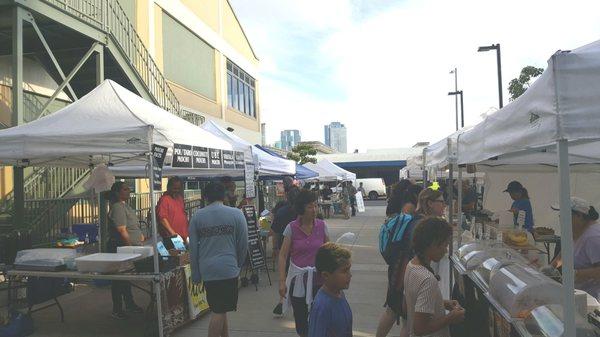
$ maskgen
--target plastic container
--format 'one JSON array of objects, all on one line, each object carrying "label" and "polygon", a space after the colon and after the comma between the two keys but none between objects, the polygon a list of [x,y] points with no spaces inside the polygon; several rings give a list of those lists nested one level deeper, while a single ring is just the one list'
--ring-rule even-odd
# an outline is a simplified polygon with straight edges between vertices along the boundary
[{"label": "plastic container", "polygon": [[540,306],[562,303],[563,286],[537,271],[531,268],[517,264],[509,264],[491,272],[489,287],[489,293],[512,317],[519,318],[526,318],[530,311]]},{"label": "plastic container", "polygon": [[150,257],[148,256],[153,256],[154,251],[152,246],[120,246],[122,247],[117,247],[117,253],[130,254],[141,254],[140,259],[143,258]]},{"label": "plastic container", "polygon": [[473,251],[479,251],[483,250],[487,248],[487,246],[480,242],[471,242],[473,243],[468,243],[461,246],[457,251],[458,257],[462,259],[464,256]]},{"label": "plastic container", "polygon": [[[530,315],[524,321],[527,329],[533,336],[558,337],[566,337],[564,334],[563,313],[563,309],[562,305],[550,305],[548,306],[541,306],[532,310]],[[588,322],[580,315],[576,313],[575,317],[576,327],[576,337],[597,337],[596,328]]]},{"label": "plastic container", "polygon": [[32,261],[45,261],[54,262],[53,265],[60,264],[65,264],[65,259],[75,258],[75,250],[71,249],[49,248],[38,248],[36,249],[30,249],[18,251],[16,255],[15,262],[13,262],[17,265],[22,265]]},{"label": "plastic container", "polygon": [[77,270],[81,272],[104,273],[116,273],[127,270],[133,269],[133,261],[141,256],[141,254],[108,253],[98,253],[76,258],[75,261],[77,266]]},{"label": "plastic container", "polygon": [[526,261],[523,259],[516,258],[519,256],[518,252],[508,248],[489,248],[485,250],[473,251],[464,256],[461,261],[467,270],[473,270],[478,268],[488,259],[492,257],[496,257],[500,259],[504,259],[509,260],[513,259],[518,259],[519,262],[525,263]]}]

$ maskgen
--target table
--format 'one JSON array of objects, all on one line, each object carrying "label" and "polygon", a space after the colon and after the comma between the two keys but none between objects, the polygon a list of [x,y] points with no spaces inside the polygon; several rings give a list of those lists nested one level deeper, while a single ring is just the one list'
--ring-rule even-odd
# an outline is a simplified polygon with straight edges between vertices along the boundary
[{"label": "table", "polygon": [[[191,317],[188,299],[181,296],[174,298],[167,296],[172,293],[179,294],[187,289],[176,289],[172,292],[171,288],[176,287],[180,288],[182,287],[187,288],[189,284],[185,269],[189,266],[180,266],[170,270],[159,274],[149,273],[141,273],[125,272],[117,274],[107,274],[83,273],[76,271],[66,271],[50,272],[46,271],[8,270],[6,274],[10,285],[16,278],[23,277],[36,277],[63,278],[77,280],[100,280],[123,281],[144,282],[152,284],[150,290],[131,284],[148,294],[151,298],[150,304],[146,311],[146,315],[148,315],[148,322],[157,322],[156,317],[151,317],[152,309],[156,302],[154,287],[157,283],[161,285],[161,304],[163,315],[163,335],[167,336],[175,329],[192,320],[194,320],[207,311],[206,309],[200,312],[198,316]],[[55,296],[55,303],[49,306],[58,305],[61,311],[61,318],[63,317],[62,310],[58,301]],[[10,291],[9,293],[9,307],[11,304]],[[153,328],[153,324],[148,324],[148,328]],[[147,335],[147,331],[143,331],[143,336]],[[198,284],[193,286],[201,288]]]},{"label": "table", "polygon": [[[534,234],[533,235],[534,241],[537,243],[542,243],[545,247],[548,258],[548,261],[549,265],[551,261],[555,256],[556,258],[556,248],[560,246],[561,240],[560,236],[554,235],[545,235],[541,236]],[[551,244],[555,244],[555,253],[551,259],[550,255],[550,246]]]}]

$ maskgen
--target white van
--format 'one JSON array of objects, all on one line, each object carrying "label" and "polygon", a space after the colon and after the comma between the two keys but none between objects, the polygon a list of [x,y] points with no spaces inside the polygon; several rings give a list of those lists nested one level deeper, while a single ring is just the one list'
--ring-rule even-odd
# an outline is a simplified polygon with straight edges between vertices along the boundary
[{"label": "white van", "polygon": [[384,199],[386,196],[386,186],[382,178],[365,178],[361,179],[356,179],[355,187],[358,189],[361,182],[366,193],[363,197],[367,198],[367,197],[371,200],[376,200],[383,197]]}]

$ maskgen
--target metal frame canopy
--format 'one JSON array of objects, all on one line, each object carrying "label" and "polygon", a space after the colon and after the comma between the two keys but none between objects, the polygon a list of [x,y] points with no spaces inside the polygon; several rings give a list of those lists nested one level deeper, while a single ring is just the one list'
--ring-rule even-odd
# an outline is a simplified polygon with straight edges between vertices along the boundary
[{"label": "metal frame canopy", "polygon": [[600,79],[600,40],[571,51],[558,51],[549,59],[547,68],[531,87],[519,98],[505,107],[490,115],[483,121],[457,138],[458,157],[456,161],[460,164],[519,165],[534,164],[558,168],[561,235],[563,243],[563,275],[564,297],[565,323],[564,336],[575,336],[573,236],[570,209],[570,173],[572,164],[600,164],[600,98],[598,94]]},{"label": "metal frame canopy", "polygon": [[[0,131],[0,165],[37,166],[91,167],[98,164],[119,165],[130,165],[148,167],[145,176],[152,180],[155,163],[152,151],[153,145],[159,145],[171,150],[177,144],[197,145],[221,150],[234,151],[230,144],[204,131],[198,127],[158,107],[111,81],[106,79],[102,84],[80,99],[52,115],[46,116],[35,121]],[[154,255],[154,274],[159,275],[157,244],[157,228],[156,213],[151,211]],[[160,336],[162,333],[162,314],[160,284],[156,281],[155,288]],[[156,205],[154,186],[150,183],[150,197],[152,205]]]}]

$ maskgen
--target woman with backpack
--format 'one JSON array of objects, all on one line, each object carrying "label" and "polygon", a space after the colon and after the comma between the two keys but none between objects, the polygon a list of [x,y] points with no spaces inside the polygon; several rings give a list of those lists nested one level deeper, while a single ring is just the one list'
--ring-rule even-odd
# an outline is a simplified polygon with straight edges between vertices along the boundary
[{"label": "woman with backpack", "polygon": [[[399,325],[400,318],[406,319],[406,309],[404,306],[404,296],[403,291],[404,277],[404,273],[407,263],[414,255],[411,249],[404,254],[399,254],[395,261],[388,265],[388,290],[385,304],[386,310],[381,316],[377,330],[376,337],[386,337],[396,321]],[[408,185],[403,193],[403,197],[393,196],[392,198],[396,200],[405,200],[400,204],[398,209],[406,211],[410,209],[416,209],[403,235],[404,246],[410,245],[413,228],[424,218],[429,216],[438,217],[442,217],[445,209],[445,204],[442,191],[429,188],[422,190],[417,185]],[[402,324],[400,337],[408,336],[408,332],[406,324]]]}]

